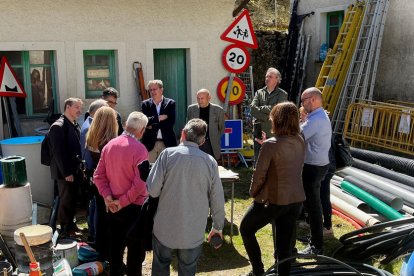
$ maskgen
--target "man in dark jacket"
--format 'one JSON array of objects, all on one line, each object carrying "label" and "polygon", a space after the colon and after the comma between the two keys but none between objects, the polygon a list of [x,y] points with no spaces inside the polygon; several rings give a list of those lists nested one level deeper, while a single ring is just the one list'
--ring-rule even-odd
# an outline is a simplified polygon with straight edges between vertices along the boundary
[{"label": "man in dark jacket", "polygon": [[76,197],[82,176],[80,168],[81,147],[80,144],[80,128],[76,121],[81,114],[82,104],[82,100],[78,98],[68,98],[64,103],[64,114],[50,127],[49,134],[52,156],[50,168],[51,172],[51,176],[57,183],[58,192],[60,200],[58,212],[58,220],[60,224],[62,233],[69,235],[73,235],[77,228],[74,222],[76,203]]},{"label": "man in dark jacket", "polygon": [[177,139],[173,128],[175,121],[175,101],[163,96],[163,84],[161,80],[151,80],[148,84],[148,89],[151,94],[151,98],[142,102],[142,111],[149,119],[146,130],[142,139],[142,142],[149,152],[149,162],[154,163],[161,152],[161,151],[167,147],[172,147],[177,145]]}]

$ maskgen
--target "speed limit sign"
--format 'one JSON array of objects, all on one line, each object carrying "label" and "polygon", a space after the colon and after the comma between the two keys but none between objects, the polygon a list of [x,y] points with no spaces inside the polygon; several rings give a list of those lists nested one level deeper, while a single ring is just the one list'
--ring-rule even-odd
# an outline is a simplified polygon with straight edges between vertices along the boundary
[{"label": "speed limit sign", "polygon": [[[244,100],[246,90],[246,86],[240,78],[234,77],[232,84],[229,101],[229,105],[236,105],[240,103]],[[224,77],[219,83],[217,87],[217,93],[218,97],[223,103],[225,102],[227,87],[229,83],[229,77]]]},{"label": "speed limit sign", "polygon": [[222,62],[227,71],[231,72],[232,73],[241,73],[245,71],[249,65],[250,63],[250,56],[247,50],[243,47],[239,46],[235,44],[234,44],[227,46],[224,50],[222,56]]}]

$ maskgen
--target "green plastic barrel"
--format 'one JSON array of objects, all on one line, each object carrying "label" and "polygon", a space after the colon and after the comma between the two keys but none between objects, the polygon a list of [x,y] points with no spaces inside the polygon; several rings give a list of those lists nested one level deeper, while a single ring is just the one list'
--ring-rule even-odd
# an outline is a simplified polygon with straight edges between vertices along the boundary
[{"label": "green plastic barrel", "polygon": [[7,187],[16,187],[23,186],[27,184],[27,174],[26,170],[25,157],[19,156],[11,156],[0,159],[2,169],[3,177],[3,184]]}]

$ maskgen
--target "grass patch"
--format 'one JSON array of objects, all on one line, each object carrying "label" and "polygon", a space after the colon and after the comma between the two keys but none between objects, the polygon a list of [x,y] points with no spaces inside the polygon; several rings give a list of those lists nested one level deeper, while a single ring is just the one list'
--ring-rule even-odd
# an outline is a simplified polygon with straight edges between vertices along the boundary
[{"label": "grass patch", "polygon": [[[252,172],[252,169],[240,168],[232,169],[240,174],[240,181],[235,184],[234,207],[233,244],[230,243],[231,183],[223,183],[226,201],[225,205],[227,222],[223,232],[225,236],[225,242],[222,247],[218,250],[211,248],[208,243],[204,243],[202,256],[198,262],[198,271],[197,275],[238,275],[249,272],[251,269],[239,230],[240,223],[246,211],[253,200],[248,194]],[[353,226],[346,221],[336,216],[333,216],[333,235],[324,237],[324,254],[331,257],[335,250],[341,246],[339,239],[342,235],[354,230]],[[274,264],[273,249],[274,251],[271,226],[269,225],[258,231],[257,236],[262,252],[262,258],[266,270]],[[398,275],[401,267],[403,258],[400,258],[385,266],[380,265],[380,260],[375,260],[367,264],[384,269],[390,272],[394,275]],[[148,253],[143,268],[143,275],[151,275],[152,253]],[[172,264],[171,275],[177,275],[177,263],[175,259]],[[304,236],[308,234],[308,231],[297,228],[297,236]],[[301,242],[297,241],[296,245],[299,250],[305,248],[305,244]],[[208,234],[206,231],[206,239]]]}]

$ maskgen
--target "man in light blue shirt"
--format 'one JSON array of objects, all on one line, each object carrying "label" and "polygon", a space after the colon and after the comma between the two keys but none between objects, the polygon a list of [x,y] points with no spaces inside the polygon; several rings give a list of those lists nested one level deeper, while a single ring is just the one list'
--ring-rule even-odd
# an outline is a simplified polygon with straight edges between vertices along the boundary
[{"label": "man in light blue shirt", "polygon": [[329,151],[331,144],[332,130],[329,118],[322,106],[322,92],[314,86],[305,90],[301,96],[302,105],[308,114],[307,119],[301,126],[301,131],[305,141],[306,147],[306,151],[304,165],[302,173],[302,177],[306,198],[304,205],[309,215],[309,220],[311,232],[311,236],[310,245],[304,250],[298,253],[309,254],[323,254],[323,230],[322,209],[320,197],[320,192],[321,182],[324,178],[329,166]]}]

